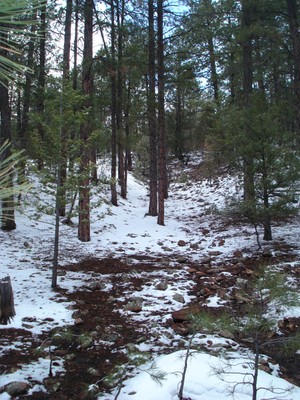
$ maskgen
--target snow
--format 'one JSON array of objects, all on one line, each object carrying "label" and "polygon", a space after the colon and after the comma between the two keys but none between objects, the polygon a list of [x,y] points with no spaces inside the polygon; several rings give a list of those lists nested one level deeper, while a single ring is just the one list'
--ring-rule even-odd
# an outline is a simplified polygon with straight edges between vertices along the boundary
[{"label": "snow", "polygon": [[[184,397],[196,400],[218,400],[228,398],[235,383],[241,381],[240,373],[245,375],[245,370],[251,371],[251,367],[248,359],[234,360],[230,367],[230,361],[211,355],[195,352],[188,358],[187,371],[184,388]],[[186,351],[178,351],[171,354],[157,357],[154,364],[149,363],[134,377],[122,383],[124,386],[118,399],[124,400],[129,398],[135,400],[155,400],[159,399],[168,400],[177,400],[186,355]],[[284,392],[289,394],[284,398],[297,399],[300,395],[300,389],[292,386],[284,380],[261,371],[259,372],[258,387],[263,388],[269,388],[274,390],[278,393]],[[244,400],[252,400],[252,389],[250,384],[244,384],[236,387],[234,393],[235,399]],[[158,371],[162,371],[166,376],[158,383],[151,375]],[[269,390],[262,389],[258,395],[258,400],[269,398],[270,394]],[[226,372],[222,375],[223,383],[217,371],[221,368],[224,368]],[[110,396],[102,396],[98,399],[107,400],[114,399],[114,395]]]},{"label": "snow", "polygon": [[[98,204],[92,210],[91,239],[89,243],[78,242],[76,228],[60,224],[60,252],[59,261],[61,265],[69,264],[87,256],[100,257],[112,256],[125,258],[135,254],[158,255],[163,259],[167,254],[175,254],[197,261],[213,252],[219,252],[223,258],[231,256],[236,249],[251,254],[257,252],[256,239],[252,225],[227,228],[222,233],[221,224],[222,217],[216,218],[213,210],[225,207],[227,195],[235,195],[238,189],[233,177],[223,177],[215,182],[207,180],[195,183],[178,181],[171,184],[169,198],[166,202],[165,226],[157,226],[156,219],[147,215],[148,199],[146,186],[129,173],[128,182],[128,199],[119,201],[119,207],[112,207],[109,203],[109,190],[105,186],[100,189],[105,201],[98,206],[99,193],[95,193],[91,203]],[[55,327],[74,324],[71,305],[63,296],[51,289],[51,262],[53,255],[54,229],[54,216],[43,214],[37,220],[33,194],[29,192],[26,196],[28,205],[24,211],[16,214],[17,230],[9,232],[0,231],[0,241],[1,277],[10,276],[14,292],[16,315],[11,323],[0,329],[21,328],[36,334],[49,331]],[[171,400],[176,399],[183,369],[185,351],[176,351],[166,355],[153,355],[154,359],[146,365],[133,370],[132,376],[124,381],[118,400]],[[184,396],[193,400],[218,400],[227,398],[229,381],[242,381],[245,364],[249,369],[249,362],[245,361],[245,357],[236,349],[235,360],[243,363],[233,367],[234,375],[225,375],[223,382],[213,370],[225,362],[225,358],[198,352],[189,357]],[[141,313],[131,316],[138,321],[155,309],[175,310],[178,304],[174,299],[174,293],[182,294],[186,302],[190,300],[188,282],[183,289],[169,285],[162,300],[155,286],[158,282],[154,280],[152,285],[143,287],[137,296],[146,296],[148,300]],[[1,374],[0,387],[15,380],[42,382],[49,372],[49,361],[42,358],[34,363],[22,366],[12,374]],[[296,219],[274,229],[274,240],[295,246],[295,251],[300,254],[300,238],[299,221]],[[63,289],[74,291],[83,285],[89,273],[68,271],[66,276],[58,276],[58,284]],[[259,385],[267,387],[285,388],[292,385],[274,375],[259,370]],[[166,374],[161,386],[157,384],[145,370],[153,363]],[[251,399],[251,385],[238,385],[234,397],[241,400]],[[159,332],[154,320],[152,331],[160,336],[160,345],[171,342],[167,331]],[[286,398],[293,400],[300,399],[300,388],[293,386],[293,391],[286,393]],[[20,344],[3,342],[0,348],[0,355]],[[40,206],[53,200],[39,188],[35,191],[41,192]],[[216,296],[209,299],[209,306],[220,306],[220,299]],[[63,359],[55,365],[54,374],[63,370]],[[98,399],[113,400],[115,393],[101,395]],[[147,352],[149,344],[139,344],[139,350]],[[0,400],[10,399],[7,393],[0,393]],[[160,280],[170,278],[167,271],[160,275]],[[300,309],[294,308],[291,315],[299,317]],[[257,399],[269,398],[262,390]],[[178,240],[185,241],[186,246],[178,246]],[[106,280],[106,290],[110,289],[110,282]],[[194,344],[200,343],[201,339],[195,338]],[[222,339],[213,337],[212,341],[217,342]],[[210,232],[206,235],[202,235],[205,229]],[[30,390],[41,389],[39,385]],[[221,240],[225,236],[225,243]]]}]

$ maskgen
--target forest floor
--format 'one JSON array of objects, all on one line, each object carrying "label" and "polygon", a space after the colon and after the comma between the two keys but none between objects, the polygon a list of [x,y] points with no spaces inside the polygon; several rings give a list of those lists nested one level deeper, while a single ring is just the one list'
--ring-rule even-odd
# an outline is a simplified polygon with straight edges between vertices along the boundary
[{"label": "forest floor", "polygon": [[[183,306],[178,303],[178,310],[196,305],[213,313],[218,312],[219,308],[207,307],[207,302],[210,296],[214,296],[216,292],[226,291],[233,287],[237,279],[248,277],[258,266],[276,263],[288,265],[294,258],[291,253],[272,260],[265,257],[248,258],[241,263],[234,259],[220,262],[219,266],[215,265],[213,270],[207,266],[199,268],[199,263],[188,263],[188,267],[179,259],[165,259],[150,257],[131,257],[132,262],[125,263],[119,259],[90,259],[62,268],[68,270],[72,269],[90,274],[90,280],[86,280],[83,287],[78,291],[70,293],[57,289],[58,293],[71,302],[76,322],[73,326],[58,328],[44,334],[31,336],[28,330],[8,329],[1,331],[1,342],[20,342],[24,344],[1,357],[1,368],[7,373],[15,370],[23,363],[30,363],[42,355],[36,349],[52,347],[51,358],[54,366],[57,359],[63,358],[65,370],[60,374],[45,379],[43,383],[49,392],[39,391],[20,397],[24,399],[91,399],[95,397],[87,391],[89,386],[97,383],[101,392],[110,389],[107,377],[117,373],[120,366],[128,364],[128,357],[123,350],[135,344],[146,343],[153,352],[162,354],[186,348],[185,338],[188,333],[188,322],[174,321],[167,305],[161,310],[154,309],[142,314],[142,307],[128,312],[120,312],[124,307],[124,302],[117,300],[127,298],[143,297],[142,288],[159,283],[163,272],[167,270],[168,285],[182,286],[189,284],[189,293],[195,297],[194,301]],[[265,353],[269,358],[265,365],[266,371],[268,363],[281,365],[281,377],[300,386],[300,354],[286,357],[279,352],[278,345],[267,347]],[[290,318],[282,321],[281,333],[285,335],[293,335],[297,329],[300,319]],[[111,291],[101,290],[101,286],[94,283],[103,281],[103,277],[109,280],[112,286]],[[236,312],[240,312],[240,304],[233,296],[228,307]],[[119,384],[118,380],[131,374],[130,364],[117,379],[111,380],[114,385]],[[235,337],[227,340],[226,348],[234,347],[240,338]],[[200,350],[210,352],[211,342],[208,338]],[[300,277],[300,272],[286,267],[286,273]],[[189,270],[187,280],[181,272]],[[127,313],[140,317],[133,320]],[[143,301],[149,303],[149,299],[144,295]],[[220,274],[222,268],[222,280],[218,279]],[[165,335],[170,340],[164,341]],[[287,254],[286,248],[281,252]],[[245,345],[241,339],[240,346]],[[32,346],[27,346],[28,341]]]},{"label": "forest floor", "polygon": [[[131,360],[135,357],[141,357],[167,353],[186,348],[191,331],[188,315],[195,310],[207,310],[214,315],[218,315],[225,304],[230,313],[241,315],[246,302],[251,300],[251,292],[248,299],[236,296],[234,290],[241,280],[254,278],[259,267],[278,266],[300,287],[300,268],[298,248],[281,240],[273,241],[271,249],[246,251],[241,244],[230,254],[224,254],[220,249],[231,235],[230,227],[233,223],[223,218],[216,226],[214,237],[220,246],[211,246],[203,255],[190,257],[189,249],[197,250],[197,244],[191,241],[186,252],[167,249],[163,254],[134,251],[129,254],[119,248],[119,254],[100,256],[90,254],[85,256],[73,252],[72,262],[61,265],[58,272],[61,281],[72,279],[73,273],[84,277],[79,285],[74,285],[74,290],[70,290],[61,285],[54,291],[55,302],[69,303],[69,308],[72,312],[73,324],[62,325],[37,333],[31,329],[38,321],[35,315],[22,320],[22,327],[6,327],[0,330],[0,347],[2,351],[0,359],[0,374],[10,374],[19,369],[21,365],[31,363],[43,357],[49,365],[49,375],[43,380],[41,388],[18,397],[24,399],[79,399],[91,399],[96,397],[90,389],[94,386],[103,400],[112,387],[118,387],[126,377],[130,376],[137,364]],[[290,382],[300,386],[300,354],[284,355],[277,346],[271,345],[263,351],[267,358],[261,366],[268,373],[273,365],[280,364],[280,376]],[[267,334],[271,337],[293,336],[297,332],[300,319],[297,315],[280,319],[277,329]],[[246,337],[223,332],[223,342],[217,346],[231,350],[251,346]],[[201,334],[201,352],[216,352],[216,346],[208,333]],[[197,226],[197,221],[193,212],[185,216],[186,229]],[[182,239],[176,243],[180,248],[189,245]],[[31,386],[40,384],[33,375],[30,382]],[[199,226],[199,231],[209,236],[209,232]],[[52,316],[48,315],[44,322],[51,322]],[[123,241],[123,249],[130,245]],[[192,169],[191,177],[195,180]],[[8,344],[15,344],[8,349]]]}]

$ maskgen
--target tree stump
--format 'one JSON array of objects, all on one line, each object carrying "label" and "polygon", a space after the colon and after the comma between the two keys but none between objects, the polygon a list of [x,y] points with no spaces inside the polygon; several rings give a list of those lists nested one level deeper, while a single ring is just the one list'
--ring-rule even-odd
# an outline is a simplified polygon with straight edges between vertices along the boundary
[{"label": "tree stump", "polygon": [[2,324],[7,325],[14,316],[16,315],[14,305],[14,300],[10,277],[8,276],[0,280],[0,324]]}]

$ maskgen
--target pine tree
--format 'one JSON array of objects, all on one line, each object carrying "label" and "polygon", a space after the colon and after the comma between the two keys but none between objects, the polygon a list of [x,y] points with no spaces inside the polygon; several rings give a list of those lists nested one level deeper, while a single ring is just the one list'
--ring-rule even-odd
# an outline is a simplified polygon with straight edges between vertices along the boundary
[{"label": "pine tree", "polygon": [[93,79],[93,0],[86,0],[84,6],[84,43],[82,75],[82,85],[83,93],[85,96],[84,108],[88,115],[87,116],[81,125],[80,136],[82,147],[80,164],[81,180],[79,184],[79,213],[78,236],[78,240],[85,242],[90,241],[90,175],[90,163],[91,159],[89,143],[88,139],[91,134],[92,128],[91,107],[92,109]]}]

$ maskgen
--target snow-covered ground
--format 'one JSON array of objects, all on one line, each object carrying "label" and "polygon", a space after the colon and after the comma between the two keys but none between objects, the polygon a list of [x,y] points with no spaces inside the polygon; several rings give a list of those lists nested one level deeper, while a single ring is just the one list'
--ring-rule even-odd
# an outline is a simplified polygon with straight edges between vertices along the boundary
[{"label": "snow-covered ground", "polygon": [[[125,257],[136,254],[165,256],[173,253],[195,261],[207,256],[213,252],[218,252],[224,259],[231,256],[237,250],[250,253],[257,252],[256,238],[252,225],[222,229],[221,218],[214,214],[215,208],[220,209],[224,206],[227,196],[234,194],[237,189],[233,177],[223,177],[211,183],[207,179],[200,182],[185,181],[180,175],[170,186],[170,195],[166,203],[165,227],[157,225],[156,219],[147,215],[148,200],[146,187],[129,173],[128,184],[128,200],[120,199],[118,207],[112,207],[109,203],[109,189],[104,186],[100,192],[106,201],[92,209],[91,239],[89,243],[78,242],[76,228],[60,224],[60,247],[59,264],[66,265],[88,256],[101,258],[106,256]],[[2,331],[12,327],[27,329],[33,333],[38,334],[56,327],[74,323],[70,306],[62,297],[51,289],[51,273],[54,237],[54,216],[43,214],[36,220],[36,212],[30,192],[26,195],[29,205],[24,213],[16,213],[17,230],[10,232],[0,231],[0,245],[1,277],[10,276],[14,292],[16,316],[9,325],[0,327]],[[185,352],[177,351],[171,354],[158,356],[148,364],[136,370],[136,375],[124,382],[118,400],[134,399],[139,400],[176,400],[182,375]],[[214,367],[221,365],[226,360],[212,355],[197,353],[189,358],[184,394],[187,399],[198,400],[226,399],[229,393],[229,382],[243,381],[244,376],[238,373],[250,367],[244,356],[235,351],[234,374],[226,375],[222,381],[219,375],[213,373]],[[23,366],[16,372],[0,376],[0,387],[12,381],[19,380],[26,381],[28,376],[40,382],[48,375],[49,365],[42,358],[35,364]],[[300,254],[300,240],[299,219],[274,228],[274,240],[296,246],[295,250]],[[66,276],[58,276],[58,286],[71,292],[81,286],[87,274],[68,271]],[[272,375],[259,370],[259,384],[265,387],[284,388],[292,386],[276,376],[276,367]],[[146,370],[153,363],[166,374],[161,385],[157,384]],[[235,399],[247,400],[252,398],[250,385],[241,385],[236,388]],[[295,400],[300,398],[300,388],[293,386],[293,391],[285,393],[287,399]],[[3,343],[0,349],[0,354],[13,346],[18,347],[18,343]],[[40,207],[48,200],[48,195],[40,191]],[[258,395],[258,399],[272,398],[262,390]],[[112,400],[116,394],[107,394],[98,398]],[[63,369],[63,361],[55,366],[54,372]],[[100,193],[95,193],[92,202],[98,203]],[[11,398],[6,393],[1,393],[0,400]],[[164,307],[157,297],[156,307]],[[300,315],[300,310],[293,309],[293,315]],[[188,303],[188,294],[183,293]]]}]

